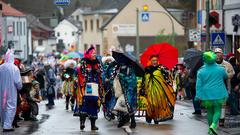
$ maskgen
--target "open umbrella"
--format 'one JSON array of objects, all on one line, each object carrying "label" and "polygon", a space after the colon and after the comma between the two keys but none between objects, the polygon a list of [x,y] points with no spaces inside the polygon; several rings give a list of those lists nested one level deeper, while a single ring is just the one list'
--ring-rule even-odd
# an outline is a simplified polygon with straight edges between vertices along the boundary
[{"label": "open umbrella", "polygon": [[198,70],[203,64],[202,56],[203,54],[202,52],[194,48],[189,48],[191,49],[187,49],[185,52],[184,57],[184,61],[186,66],[191,69],[192,72],[194,72]]},{"label": "open umbrella", "polygon": [[149,66],[149,60],[152,55],[157,55],[158,57],[159,64],[161,64],[165,66],[169,69],[172,69],[178,62],[178,50],[168,43],[163,43],[159,44],[153,44],[148,47],[146,51],[142,54],[140,58],[141,62],[142,63],[144,67]]},{"label": "open umbrella", "polygon": [[138,63],[138,60],[125,53],[116,51],[112,51],[112,55],[116,62],[120,64],[131,65],[132,65],[132,66],[134,69],[136,76],[143,76],[144,74],[144,70],[142,66],[140,66],[142,65]]},{"label": "open umbrella", "polygon": [[73,58],[83,58],[80,56],[81,55],[76,52],[71,52],[67,54],[68,57]]}]

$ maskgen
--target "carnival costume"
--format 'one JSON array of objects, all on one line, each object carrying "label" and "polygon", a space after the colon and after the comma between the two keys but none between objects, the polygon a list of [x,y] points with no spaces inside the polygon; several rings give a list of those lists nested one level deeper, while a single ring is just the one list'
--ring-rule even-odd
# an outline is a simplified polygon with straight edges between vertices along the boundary
[{"label": "carnival costume", "polygon": [[85,127],[84,122],[85,124],[86,117],[90,117],[89,118],[91,122],[91,129],[93,130],[97,130],[99,129],[95,126],[95,122],[98,117],[98,113],[100,106],[100,98],[102,94],[102,78],[101,76],[102,72],[102,68],[99,61],[96,59],[91,59],[93,51],[95,51],[95,47],[90,47],[85,53],[85,57],[81,60],[80,65],[80,71],[78,74],[78,79],[80,87],[80,93],[78,94],[80,109],[80,119],[81,125],[80,127],[82,131]]},{"label": "carnival costume", "polygon": [[158,122],[168,120],[173,118],[174,108],[175,103],[176,95],[173,88],[173,78],[171,74],[167,68],[161,65],[157,65],[159,66],[149,66],[145,68],[145,75],[143,81],[143,88],[144,92],[143,92],[147,99],[148,104],[147,108],[146,121],[151,124],[152,118],[154,121],[156,125]]}]

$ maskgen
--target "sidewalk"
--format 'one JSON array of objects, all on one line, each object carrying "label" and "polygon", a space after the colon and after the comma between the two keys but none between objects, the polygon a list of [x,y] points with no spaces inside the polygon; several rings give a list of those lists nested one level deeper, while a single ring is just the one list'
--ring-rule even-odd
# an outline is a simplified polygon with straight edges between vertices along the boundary
[{"label": "sidewalk", "polygon": [[[225,119],[225,127],[219,127],[219,131],[220,130],[226,133],[230,133],[232,135],[239,135],[240,133],[240,115],[235,116],[231,115],[228,114],[230,113],[227,113]],[[184,100],[182,101],[178,100],[177,103],[185,106],[192,107],[193,109],[192,100]],[[203,110],[202,116],[200,116],[194,117],[197,119],[207,124],[207,122],[206,115],[207,115],[205,111]]]}]

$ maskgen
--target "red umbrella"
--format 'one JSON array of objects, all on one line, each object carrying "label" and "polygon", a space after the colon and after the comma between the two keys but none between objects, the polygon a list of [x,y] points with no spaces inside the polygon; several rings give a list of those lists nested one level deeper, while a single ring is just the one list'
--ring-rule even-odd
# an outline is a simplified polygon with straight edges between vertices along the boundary
[{"label": "red umbrella", "polygon": [[159,59],[159,64],[161,64],[165,66],[169,69],[172,69],[178,62],[178,50],[168,43],[162,43],[160,44],[153,44],[148,47],[146,51],[142,54],[140,58],[142,63],[144,67],[149,66],[150,63],[149,62],[150,56],[154,55],[158,55]]}]

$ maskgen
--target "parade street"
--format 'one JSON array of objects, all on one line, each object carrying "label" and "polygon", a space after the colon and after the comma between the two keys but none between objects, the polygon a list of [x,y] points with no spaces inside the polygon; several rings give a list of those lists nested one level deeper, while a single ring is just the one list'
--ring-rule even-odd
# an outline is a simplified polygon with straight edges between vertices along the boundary
[{"label": "parade street", "polygon": [[[136,129],[129,129],[127,125],[122,128],[117,128],[117,121],[115,120],[108,122],[103,116],[101,112],[97,121],[97,125],[100,129],[97,131],[90,131],[90,123],[88,119],[86,122],[86,126],[85,130],[81,132],[79,126],[80,126],[79,117],[73,117],[73,113],[70,111],[66,111],[64,107],[64,100],[56,100],[56,106],[52,109],[48,110],[45,106],[45,100],[39,106],[40,114],[38,117],[39,121],[35,122],[28,121],[24,121],[20,123],[20,128],[16,129],[16,131],[12,133],[2,133],[5,135],[27,135],[25,134],[32,135],[128,135],[126,134],[135,135],[147,135],[145,134],[154,135],[207,135],[206,131],[207,131],[208,126],[204,116],[194,116],[190,113],[192,113],[192,107],[189,101],[180,101],[176,104],[175,113],[174,119],[166,122],[163,122],[158,125],[154,125],[153,123],[150,125],[145,122],[145,118],[137,118],[137,125]],[[236,128],[221,128],[218,133],[221,135],[238,135],[240,132],[240,130]]]}]

